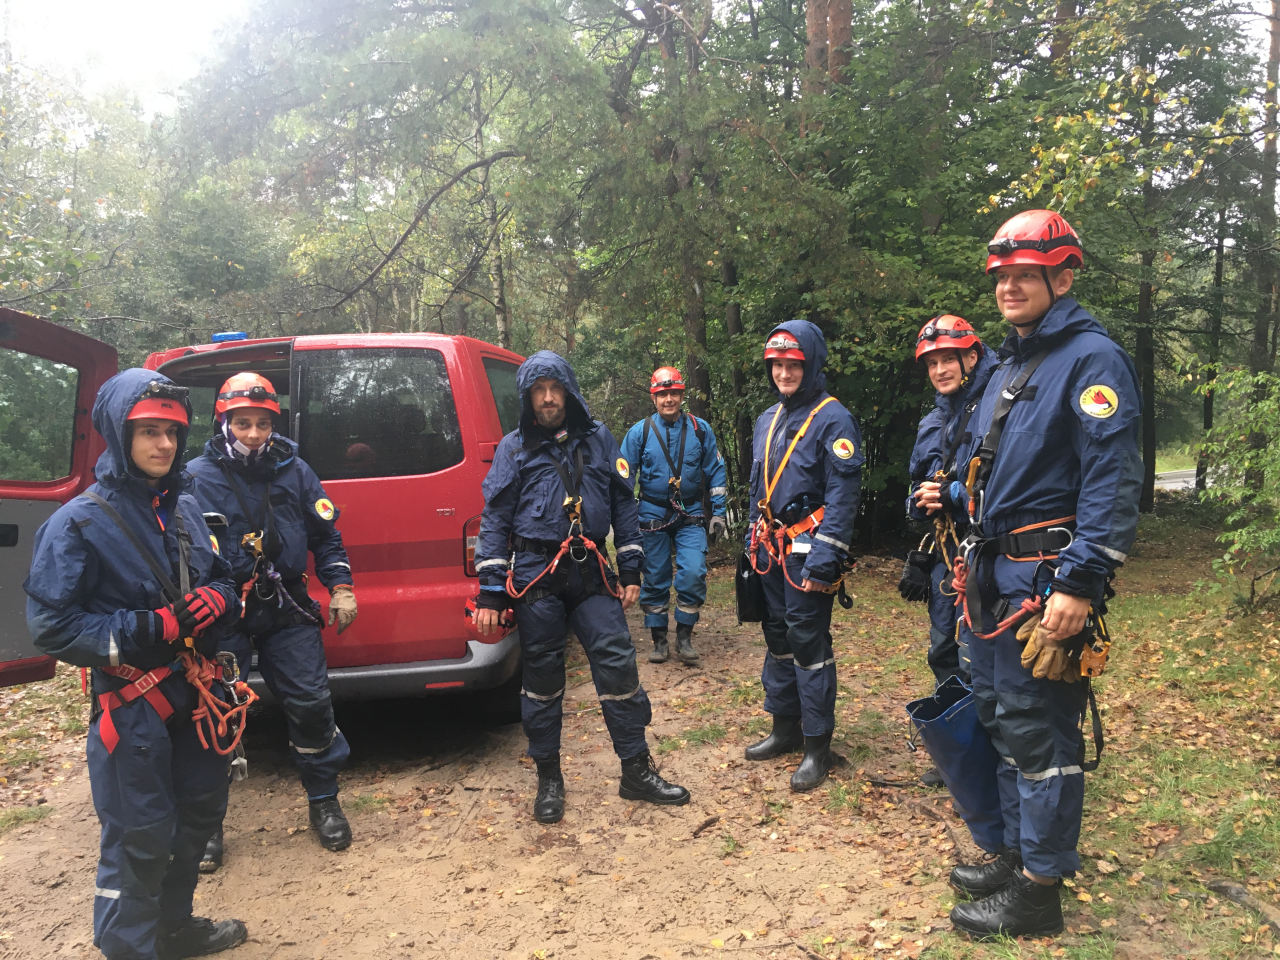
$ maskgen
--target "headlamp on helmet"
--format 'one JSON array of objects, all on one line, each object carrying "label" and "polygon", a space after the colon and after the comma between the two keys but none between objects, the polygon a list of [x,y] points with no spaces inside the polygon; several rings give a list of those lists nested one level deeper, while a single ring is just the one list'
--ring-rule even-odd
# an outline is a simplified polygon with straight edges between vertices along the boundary
[{"label": "headlamp on helmet", "polygon": [[263,376],[249,372],[242,372],[234,375],[226,380],[220,389],[215,402],[215,416],[221,418],[232,410],[240,408],[256,408],[265,409],[277,414],[281,413],[278,397],[272,384]]},{"label": "headlamp on helmet", "polygon": [[784,330],[778,330],[773,333],[766,342],[764,352],[765,361],[780,359],[790,359],[804,362],[805,356],[799,343],[794,336]]},{"label": "headlamp on helmet", "polygon": [[1077,267],[1083,264],[1083,252],[1078,235],[1061,214],[1038,208],[1017,214],[1000,227],[988,245],[987,274],[1002,266],[1020,264]]},{"label": "headlamp on helmet", "polygon": [[128,421],[150,418],[171,420],[188,427],[191,419],[191,408],[188,388],[166,381],[154,380],[148,383],[130,409],[126,417]]},{"label": "headlamp on helmet", "polygon": [[682,391],[686,389],[681,372],[676,367],[660,367],[654,371],[651,378],[650,393],[654,394],[665,391],[672,390]]},{"label": "headlamp on helmet", "polygon": [[953,315],[945,314],[933,318],[922,327],[917,336],[915,355],[917,361],[926,354],[935,350],[952,349],[960,350],[975,349],[981,353],[983,346],[972,326],[963,318]]}]

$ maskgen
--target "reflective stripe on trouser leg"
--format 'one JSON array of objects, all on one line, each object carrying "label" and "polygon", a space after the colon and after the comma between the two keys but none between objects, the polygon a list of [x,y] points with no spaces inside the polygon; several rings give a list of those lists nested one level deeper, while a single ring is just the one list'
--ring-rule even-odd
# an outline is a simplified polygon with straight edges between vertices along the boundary
[{"label": "reflective stripe on trouser leg", "polygon": [[647,750],[645,730],[652,718],[650,701],[639,680],[635,650],[628,631],[621,605],[617,599],[605,594],[597,594],[583,600],[570,614],[570,623],[587,656],[604,718],[617,754],[622,760],[638,756]]},{"label": "reflective stripe on trouser leg", "polygon": [[292,757],[298,769],[303,787],[309,798],[332,796],[338,791],[338,774],[345,767],[350,755],[349,743],[335,724],[321,632],[317,625],[304,624],[286,626],[256,638],[259,672],[285,713]]},{"label": "reflective stripe on trouser leg", "polygon": [[675,618],[678,623],[693,625],[700,619],[700,611],[706,599],[706,560],[707,538],[706,530],[699,524],[688,524],[680,527],[675,531],[676,569],[674,576],[676,592],[676,609]]},{"label": "reflective stripe on trouser leg", "polygon": [[645,613],[644,625],[647,629],[668,627],[667,612],[672,581],[673,547],[672,533],[668,530],[641,532],[644,548],[644,562],[642,568],[642,581],[639,602]]},{"label": "reflective stripe on trouser leg", "polygon": [[[775,565],[763,578],[767,614],[762,626],[769,651],[762,673],[765,690],[765,709],[775,715],[800,715],[803,734],[810,736],[824,735],[833,732],[836,677],[831,637],[829,630],[834,594],[800,592],[786,582],[781,569]],[[788,568],[792,581],[800,583],[804,558],[788,557]],[[790,677],[784,675],[785,658],[791,656]]]},{"label": "reflective stripe on trouser leg", "polygon": [[196,700],[189,686],[174,677],[162,686],[175,708],[174,728],[168,728],[150,706],[142,701],[112,711],[121,742],[111,755],[104,749],[95,720],[88,734],[87,757],[93,801],[102,827],[94,904],[94,942],[107,957],[154,956],[156,938],[165,920],[172,926],[179,911],[188,915],[197,875],[199,853],[225,812],[227,792],[226,759],[201,748],[188,718]]},{"label": "reflective stripe on trouser leg", "polygon": [[547,760],[559,755],[562,721],[562,703],[565,684],[565,648],[567,628],[563,602],[557,595],[546,595],[534,601],[516,603],[515,610],[522,651],[522,686],[520,702],[522,724],[529,743],[528,752],[534,760]]}]

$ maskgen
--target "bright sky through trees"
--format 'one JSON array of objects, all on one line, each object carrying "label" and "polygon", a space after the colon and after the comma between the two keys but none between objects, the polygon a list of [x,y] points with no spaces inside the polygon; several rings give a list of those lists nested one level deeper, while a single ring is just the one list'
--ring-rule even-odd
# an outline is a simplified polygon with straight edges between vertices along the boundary
[{"label": "bright sky through trees", "polygon": [[105,92],[124,88],[137,93],[148,111],[168,111],[174,106],[170,94],[196,71],[202,59],[212,54],[218,32],[244,19],[253,0],[17,0],[0,0],[0,29],[6,34],[15,61],[79,81],[88,92]]}]

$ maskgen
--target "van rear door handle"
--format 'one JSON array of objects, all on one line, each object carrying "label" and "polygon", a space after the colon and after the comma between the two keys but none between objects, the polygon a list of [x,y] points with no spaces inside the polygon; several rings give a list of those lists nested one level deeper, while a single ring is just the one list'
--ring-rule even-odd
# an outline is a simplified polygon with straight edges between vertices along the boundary
[{"label": "van rear door handle", "polygon": [[501,441],[480,441],[481,460],[485,462],[492,462],[496,454],[496,449]]}]

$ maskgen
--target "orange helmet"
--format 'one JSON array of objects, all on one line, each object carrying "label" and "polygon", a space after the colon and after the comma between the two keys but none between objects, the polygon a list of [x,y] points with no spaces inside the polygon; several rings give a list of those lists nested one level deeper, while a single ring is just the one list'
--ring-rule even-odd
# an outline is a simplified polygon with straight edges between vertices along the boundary
[{"label": "orange helmet", "polygon": [[1000,227],[988,245],[987,274],[999,267],[1014,264],[1078,267],[1083,264],[1083,252],[1078,235],[1059,213],[1043,209],[1034,209],[1017,214]]},{"label": "orange helmet", "polygon": [[926,323],[918,333],[915,354],[917,361],[927,353],[937,350],[948,349],[976,349],[981,353],[983,344],[970,324],[962,318],[954,315],[944,314],[935,317]]},{"label": "orange helmet", "polygon": [[657,369],[652,373],[650,388],[651,394],[669,390],[686,390],[682,375],[676,367],[665,366]]},{"label": "orange helmet", "polygon": [[172,420],[183,426],[190,426],[191,408],[187,387],[177,385],[167,380],[153,380],[147,386],[127,414],[126,420],[130,421],[148,418]]},{"label": "orange helmet", "polygon": [[215,402],[215,416],[220,419],[230,410],[249,407],[266,409],[276,414],[281,413],[277,395],[271,382],[263,376],[250,372],[241,372],[233,375],[224,382],[220,389]]},{"label": "orange helmet", "polygon": [[798,342],[793,335],[783,330],[776,330],[766,342],[764,352],[765,361],[777,359],[788,359],[804,361],[805,356]]}]

